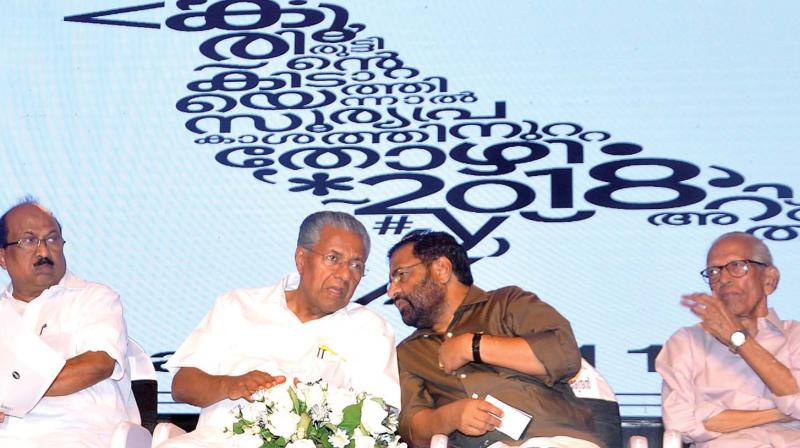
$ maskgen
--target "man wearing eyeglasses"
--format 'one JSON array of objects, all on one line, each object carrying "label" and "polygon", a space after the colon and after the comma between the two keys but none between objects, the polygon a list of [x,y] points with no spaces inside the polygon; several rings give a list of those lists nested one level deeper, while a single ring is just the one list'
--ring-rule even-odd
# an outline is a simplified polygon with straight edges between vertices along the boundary
[{"label": "man wearing eyeglasses", "polygon": [[800,447],[800,391],[797,378],[800,374],[800,322],[781,320],[773,309],[768,307],[768,297],[777,288],[780,274],[766,245],[756,237],[743,232],[733,232],[721,236],[712,244],[707,257],[707,266],[701,273],[711,287],[711,294],[695,293],[684,296],[680,302],[700,319],[700,324],[679,329],[666,343],[656,361],[656,369],[663,376],[662,398],[665,429],[681,432],[684,441],[703,448],[722,447]]},{"label": "man wearing eyeglasses", "polygon": [[[5,358],[0,361],[15,370],[9,377],[0,378],[0,389],[10,394],[25,388],[26,377],[46,376],[42,369],[49,370],[56,376],[40,400],[27,412],[17,408],[16,416],[0,414],[0,446],[108,447],[114,427],[122,421],[138,421],[139,415],[130,388],[130,380],[125,368],[126,364],[127,337],[121,302],[117,294],[106,286],[82,280],[67,271],[61,227],[53,214],[29,197],[0,216],[0,264],[8,273],[12,283],[0,294],[0,332],[3,336]],[[36,367],[32,369],[30,356],[37,356]],[[12,397],[0,397],[0,403]]]},{"label": "man wearing eyeglasses", "polygon": [[534,294],[513,286],[485,292],[474,284],[466,251],[452,236],[444,232],[413,231],[390,249],[390,279],[388,293],[398,309],[405,323],[418,329],[398,346],[402,402],[399,426],[401,435],[411,446],[427,446],[435,434],[449,435],[448,445],[464,448],[517,446],[532,447],[596,448],[605,445],[593,435],[590,412],[574,395],[567,381],[577,373],[582,363],[579,350],[568,320]]},{"label": "man wearing eyeglasses", "polygon": [[399,388],[394,333],[392,328],[385,319],[363,306],[349,302],[364,273],[370,246],[369,236],[363,225],[348,213],[324,211],[310,215],[301,223],[294,259],[297,273],[286,276],[276,285],[259,288],[233,290],[221,296],[200,324],[166,364],[171,371],[177,370],[172,386],[174,400],[203,407],[196,431],[170,440],[164,447],[228,447],[232,443],[222,429],[231,422],[231,409],[251,398],[253,393],[296,378],[302,381],[325,380],[335,387],[350,387],[382,397],[391,405],[399,406]]}]

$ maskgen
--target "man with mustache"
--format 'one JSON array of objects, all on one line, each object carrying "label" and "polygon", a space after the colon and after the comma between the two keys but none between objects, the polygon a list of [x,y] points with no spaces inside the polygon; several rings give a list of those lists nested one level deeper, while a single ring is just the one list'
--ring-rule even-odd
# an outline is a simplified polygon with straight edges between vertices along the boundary
[{"label": "man with mustache", "polygon": [[[393,300],[405,323],[418,328],[398,348],[402,402],[399,429],[406,442],[416,446],[427,446],[435,434],[449,434],[449,444],[458,447],[504,446],[594,448],[604,445],[591,433],[590,412],[576,399],[567,381],[580,370],[581,356],[568,321],[534,294],[513,286],[486,292],[474,285],[466,251],[452,236],[444,232],[413,231],[389,250],[390,266],[389,297]],[[491,401],[490,396],[533,417],[516,440],[501,431],[511,429],[500,424],[505,412]]]},{"label": "man with mustache", "polygon": [[393,329],[383,317],[350,300],[365,271],[365,265],[370,247],[369,235],[363,225],[350,214],[326,211],[309,215],[301,224],[294,257],[297,273],[287,275],[276,285],[258,288],[233,290],[221,296],[200,324],[166,364],[171,371],[177,370],[172,386],[174,400],[203,408],[195,431],[170,440],[161,446],[171,447],[230,447],[230,435],[222,432],[231,422],[231,409],[251,398],[253,393],[296,378],[302,381],[325,380],[334,387],[350,387],[382,397],[391,405],[398,406],[400,401],[396,355]]},{"label": "man with mustache", "polygon": [[[23,417],[0,414],[0,446],[43,447],[108,447],[113,429],[120,421],[139,421],[139,414],[130,389],[130,379],[126,370],[127,334],[120,297],[106,286],[80,279],[67,270],[61,226],[52,213],[31,198],[27,198],[0,216],[0,266],[8,272],[11,282],[0,296],[0,327],[19,328],[28,334],[16,334],[1,342],[18,348],[32,338],[39,338],[56,356],[65,359],[65,364],[38,403]],[[23,347],[18,357],[23,358],[28,354]]]},{"label": "man with mustache", "polygon": [[797,382],[800,377],[800,322],[781,319],[768,305],[768,296],[776,290],[781,275],[767,247],[760,239],[743,232],[731,232],[721,236],[712,244],[707,256],[706,268],[700,272],[710,285],[711,293],[696,293],[683,296],[681,304],[689,309],[701,320],[698,324],[680,329],[667,341],[656,360],[656,369],[663,376],[662,397],[663,418],[666,429],[681,432],[684,441],[700,448],[800,447],[800,389]]}]

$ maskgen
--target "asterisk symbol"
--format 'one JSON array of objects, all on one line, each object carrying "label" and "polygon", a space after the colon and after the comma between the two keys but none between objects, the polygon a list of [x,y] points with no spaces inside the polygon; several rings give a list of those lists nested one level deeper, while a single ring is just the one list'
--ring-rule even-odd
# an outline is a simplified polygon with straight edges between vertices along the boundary
[{"label": "asterisk symbol", "polygon": [[342,185],[353,180],[353,177],[341,177],[329,179],[328,173],[316,173],[312,175],[312,179],[296,178],[288,179],[293,183],[300,184],[300,185],[289,189],[289,191],[298,192],[313,189],[312,193],[316,196],[324,196],[329,194],[329,190],[341,190],[345,191],[354,189],[348,185]]}]

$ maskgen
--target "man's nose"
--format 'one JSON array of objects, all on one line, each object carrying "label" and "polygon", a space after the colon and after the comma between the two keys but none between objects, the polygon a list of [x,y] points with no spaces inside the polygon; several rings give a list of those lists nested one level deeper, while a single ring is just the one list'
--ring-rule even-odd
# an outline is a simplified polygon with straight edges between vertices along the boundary
[{"label": "man's nose", "polygon": [[339,263],[335,266],[335,270],[334,272],[337,278],[342,278],[340,279],[348,280],[352,278],[354,274],[350,269],[348,263],[343,262]]},{"label": "man's nose", "polygon": [[47,245],[46,240],[42,239],[41,241],[40,239],[37,247],[35,251],[35,254],[40,257],[49,257],[51,253],[50,247]]},{"label": "man's nose", "polygon": [[388,283],[387,288],[387,294],[389,298],[393,301],[396,294],[398,294],[400,290],[399,286],[394,282],[390,280]]}]

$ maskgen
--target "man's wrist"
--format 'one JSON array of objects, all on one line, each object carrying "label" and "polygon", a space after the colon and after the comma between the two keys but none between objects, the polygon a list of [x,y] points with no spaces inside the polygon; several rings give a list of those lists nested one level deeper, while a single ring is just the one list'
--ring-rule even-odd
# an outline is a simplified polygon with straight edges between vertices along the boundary
[{"label": "man's wrist", "polygon": [[471,349],[472,351],[472,361],[475,363],[483,363],[480,352],[481,341],[483,334],[481,333],[474,333],[472,339]]},{"label": "man's wrist", "polygon": [[749,332],[744,328],[732,332],[729,340],[728,347],[730,351],[737,354],[741,347],[751,339]]}]

